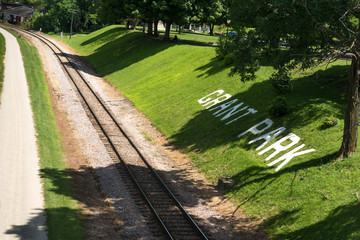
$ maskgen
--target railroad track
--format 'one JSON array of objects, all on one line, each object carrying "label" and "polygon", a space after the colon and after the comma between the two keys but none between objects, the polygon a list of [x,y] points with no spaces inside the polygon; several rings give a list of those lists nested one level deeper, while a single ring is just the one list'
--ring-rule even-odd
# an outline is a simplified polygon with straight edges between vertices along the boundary
[{"label": "railroad track", "polygon": [[76,66],[62,50],[51,41],[45,37],[36,33],[16,28],[14,30],[30,35],[38,39],[49,47],[57,57],[64,69],[80,97],[85,108],[93,124],[98,131],[119,171],[122,176],[127,175],[128,177],[127,183],[134,198],[144,216],[153,232],[155,237],[167,239],[208,239],[191,216],[187,212],[155,170],[151,166],[144,156],[120,125],[102,99],[100,98],[83,77]]}]

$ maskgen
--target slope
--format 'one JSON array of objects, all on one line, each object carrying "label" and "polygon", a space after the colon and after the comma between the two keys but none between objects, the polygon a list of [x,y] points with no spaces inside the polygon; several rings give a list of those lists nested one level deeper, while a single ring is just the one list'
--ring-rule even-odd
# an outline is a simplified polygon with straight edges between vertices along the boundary
[{"label": "slope", "polygon": [[[272,68],[264,65],[257,74],[257,79],[252,82],[243,83],[236,77],[228,77],[229,68],[217,60],[214,47],[188,45],[181,41],[181,34],[178,43],[165,42],[160,40],[146,38],[143,33],[129,30],[113,25],[92,33],[75,35],[71,40],[63,40],[86,58],[101,74],[123,94],[129,98],[172,142],[175,147],[188,154],[195,164],[215,183],[219,177],[232,178],[236,183],[225,191],[229,197],[238,203],[240,208],[252,216],[265,219],[265,226],[272,236],[279,239],[352,239],[360,237],[359,221],[360,217],[359,195],[360,191],[359,153],[333,166],[333,155],[340,147],[343,125],[346,78],[349,66],[347,61],[339,61],[327,67],[318,68],[306,73],[298,73],[291,93],[285,96],[289,106],[290,113],[284,117],[276,118],[269,115],[268,109],[276,95],[268,79],[272,72]],[[213,109],[206,109],[217,96],[223,96],[222,101],[227,95],[231,96],[221,108]],[[327,117],[339,119],[336,126],[329,128],[323,127]],[[268,164],[277,159],[281,159],[273,167]],[[290,160],[284,166],[279,165],[286,159]],[[275,151],[274,147],[282,151],[273,156]],[[263,148],[257,149],[263,143],[267,143]],[[253,126],[257,126],[258,132],[254,131]],[[310,149],[316,150],[309,152],[301,152]],[[266,118],[269,127],[265,129]]]}]

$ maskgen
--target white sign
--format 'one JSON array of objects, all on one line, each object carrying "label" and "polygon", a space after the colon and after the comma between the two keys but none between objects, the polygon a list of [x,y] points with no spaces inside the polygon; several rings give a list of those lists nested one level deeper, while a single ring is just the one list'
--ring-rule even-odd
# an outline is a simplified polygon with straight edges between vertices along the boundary
[{"label": "white sign", "polygon": [[[210,111],[216,117],[220,117],[221,121],[227,120],[226,125],[230,124],[248,115],[257,113],[257,110],[253,109],[237,99],[234,99],[219,105],[218,104],[227,100],[233,97],[229,94],[224,94],[224,90],[218,90],[209,94],[198,100],[198,103]],[[300,137],[292,133],[289,134],[258,153],[259,156],[269,151],[274,151],[264,160],[268,161],[280,153],[289,150],[300,142]],[[298,151],[306,145],[302,144],[268,164],[268,166],[272,166],[282,161],[276,169],[277,172],[294,157],[315,151],[315,149],[310,149],[299,152]],[[270,142],[284,132],[287,128],[281,127],[268,132],[248,142],[248,144],[252,144],[262,140],[263,142],[256,148],[256,152],[260,150]],[[258,135],[271,128],[274,122],[268,118],[251,127],[244,132],[238,135],[239,138],[247,134]],[[286,141],[291,142],[286,145],[281,144]]]}]

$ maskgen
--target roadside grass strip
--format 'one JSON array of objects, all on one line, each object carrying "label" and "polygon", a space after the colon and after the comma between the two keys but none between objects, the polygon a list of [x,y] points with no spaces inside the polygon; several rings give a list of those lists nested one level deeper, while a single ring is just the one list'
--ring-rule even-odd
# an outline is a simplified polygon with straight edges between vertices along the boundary
[{"label": "roadside grass strip", "polygon": [[[197,46],[150,39],[140,32],[128,30],[120,26],[113,25],[88,34],[78,34],[64,41],[81,54],[114,86],[135,104],[171,142],[176,148],[187,154],[196,166],[216,185],[219,177],[231,178],[235,184],[224,191],[242,210],[255,219],[264,219],[264,227],[274,239],[339,239],[360,239],[360,157],[359,153],[334,165],[334,153],[339,150],[344,126],[343,120],[345,112],[347,79],[350,63],[345,61],[338,61],[326,67],[320,67],[305,73],[297,73],[292,83],[293,87],[291,93],[284,95],[289,107],[289,114],[282,117],[272,117],[268,110],[271,103],[277,96],[269,80],[273,70],[270,66],[264,66],[258,71],[256,80],[242,83],[237,76],[229,77],[230,69],[217,59],[214,47]],[[339,119],[336,126],[325,128],[324,124],[327,118]]]},{"label": "roadside grass strip", "polygon": [[3,35],[1,33],[0,36],[0,96],[2,91],[3,86],[4,74],[4,64],[5,50],[6,48],[5,43],[5,39]]},{"label": "roadside grass strip", "polygon": [[42,71],[42,63],[35,47],[30,46],[23,38],[18,38],[22,54],[27,78],[37,134],[37,138],[39,150],[41,173],[45,203],[46,222],[48,235],[49,239],[84,239],[81,215],[71,187],[71,182],[70,175],[65,166],[64,157],[64,153],[61,147],[61,137],[58,131],[45,78]]}]

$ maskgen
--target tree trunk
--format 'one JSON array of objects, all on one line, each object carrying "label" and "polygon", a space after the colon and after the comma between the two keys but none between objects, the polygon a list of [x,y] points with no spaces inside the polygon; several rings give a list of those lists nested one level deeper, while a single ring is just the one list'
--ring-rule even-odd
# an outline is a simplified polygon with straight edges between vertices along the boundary
[{"label": "tree trunk", "polygon": [[139,22],[139,20],[137,19],[133,19],[132,22],[133,23],[132,28],[134,30],[136,30],[137,25]]},{"label": "tree trunk", "polygon": [[179,27],[178,30],[178,34],[181,34],[181,25],[177,26]]},{"label": "tree trunk", "polygon": [[214,28],[215,24],[211,24],[211,22],[209,26],[210,30],[210,36],[213,36],[214,34]]},{"label": "tree trunk", "polygon": [[154,20],[154,36],[157,37],[158,37],[158,24],[159,20]]},{"label": "tree trunk", "polygon": [[338,160],[341,160],[342,158],[351,156],[351,154],[357,150],[358,127],[359,121],[359,82],[360,72],[359,74],[360,61],[359,56],[353,56],[352,61],[350,76],[348,95],[348,100],[347,107],[345,115],[344,126],[343,141],[340,149],[338,153]]},{"label": "tree trunk", "polygon": [[126,22],[126,28],[129,29],[130,27],[130,21],[128,19]]},{"label": "tree trunk", "polygon": [[170,40],[170,35],[171,21],[166,21],[165,36],[165,40]]},{"label": "tree trunk", "polygon": [[147,34],[150,38],[153,34],[153,31],[152,33],[153,27],[153,21],[152,20],[148,20],[147,22],[148,26],[148,30]]}]

